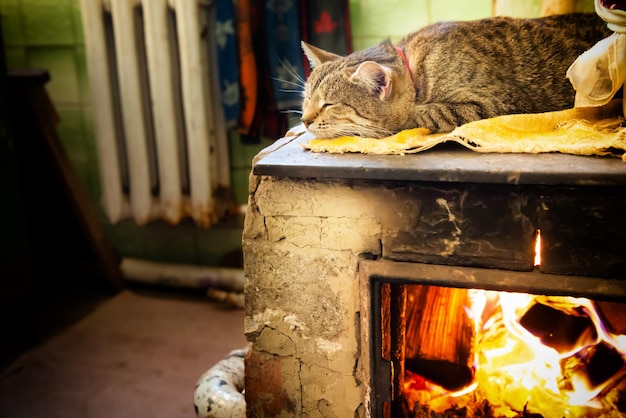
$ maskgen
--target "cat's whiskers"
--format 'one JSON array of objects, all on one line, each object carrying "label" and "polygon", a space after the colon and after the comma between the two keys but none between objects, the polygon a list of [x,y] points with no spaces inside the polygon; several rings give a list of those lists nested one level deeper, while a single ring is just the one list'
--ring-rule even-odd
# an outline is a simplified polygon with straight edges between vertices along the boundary
[{"label": "cat's whiskers", "polygon": [[279,89],[280,92],[289,93],[296,93],[300,94],[303,93],[299,90],[287,89]]},{"label": "cat's whiskers", "polygon": [[305,83],[305,79],[299,74],[297,70],[291,63],[280,60],[280,61],[283,66],[292,77],[300,83],[301,87],[303,87]]},{"label": "cat's whiskers", "polygon": [[[283,79],[276,77],[271,77],[272,79],[281,83],[286,84],[292,85],[299,88],[298,92],[301,92],[304,87],[299,81],[297,82],[291,80]],[[292,90],[295,91],[297,90]]]},{"label": "cat's whiskers", "polygon": [[300,89],[300,91],[303,91],[306,82],[304,78],[300,75],[296,68],[290,62],[279,59],[280,62],[283,67],[292,78],[291,80],[274,78],[277,82],[278,81],[282,83],[294,85]]}]

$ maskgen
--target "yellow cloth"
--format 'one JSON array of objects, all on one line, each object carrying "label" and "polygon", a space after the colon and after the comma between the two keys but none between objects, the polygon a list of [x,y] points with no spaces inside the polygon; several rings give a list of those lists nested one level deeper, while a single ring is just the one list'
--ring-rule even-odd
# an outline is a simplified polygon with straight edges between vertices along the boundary
[{"label": "yellow cloth", "polygon": [[606,22],[608,27],[615,33],[599,42],[586,52],[580,55],[567,71],[567,75],[576,92],[575,107],[601,106],[609,102],[623,85],[626,78],[626,11],[616,9],[612,10],[602,7],[599,0],[595,0],[595,11]]},{"label": "yellow cloth", "polygon": [[441,143],[456,142],[477,152],[524,153],[536,153],[557,152],[580,155],[607,155],[621,157],[626,162],[626,133],[621,100],[614,100],[603,106],[569,109],[562,111],[533,114],[508,115],[467,123],[446,134],[430,134],[427,129],[419,128],[406,130],[392,136],[380,139],[353,137],[342,137],[334,139],[314,139],[302,145],[307,149],[316,152],[341,153],[351,152],[371,154],[401,154],[417,153],[431,148]]}]

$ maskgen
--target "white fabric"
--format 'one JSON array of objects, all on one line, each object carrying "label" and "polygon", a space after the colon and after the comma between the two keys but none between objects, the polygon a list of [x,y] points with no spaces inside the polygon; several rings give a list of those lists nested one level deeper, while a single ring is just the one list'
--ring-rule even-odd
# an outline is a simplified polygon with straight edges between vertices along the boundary
[{"label": "white fabric", "polygon": [[596,13],[607,22],[607,27],[616,33],[600,41],[590,49],[579,56],[567,71],[567,76],[572,84],[576,91],[575,106],[580,107],[601,106],[609,102],[623,85],[626,77],[626,11],[609,9],[602,7],[599,0],[595,0]]}]

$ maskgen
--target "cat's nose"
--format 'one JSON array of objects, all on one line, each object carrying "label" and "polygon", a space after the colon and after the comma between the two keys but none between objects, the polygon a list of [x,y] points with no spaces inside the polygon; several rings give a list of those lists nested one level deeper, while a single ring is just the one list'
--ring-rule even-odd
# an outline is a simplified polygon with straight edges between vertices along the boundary
[{"label": "cat's nose", "polygon": [[309,126],[313,121],[303,118],[302,117],[301,121],[305,127],[306,128],[310,127]]}]

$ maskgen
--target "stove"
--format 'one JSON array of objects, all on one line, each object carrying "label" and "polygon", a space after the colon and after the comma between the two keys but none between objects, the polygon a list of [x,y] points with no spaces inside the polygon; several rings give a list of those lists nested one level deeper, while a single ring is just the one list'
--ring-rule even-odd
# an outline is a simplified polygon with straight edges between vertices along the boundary
[{"label": "stove", "polygon": [[[397,156],[309,153],[301,145],[310,139],[307,134],[280,139],[255,157],[250,178],[250,194],[243,235],[245,283],[246,337],[252,344],[245,361],[245,392],[248,417],[370,417],[434,416],[445,411],[463,416],[495,416],[503,411],[547,417],[553,405],[531,399],[529,392],[572,391],[582,378],[597,393],[581,405],[564,406],[570,416],[591,411],[599,417],[617,411],[626,414],[626,319],[626,197],[626,164],[617,158],[587,157],[558,154],[481,154],[445,144],[420,154]],[[519,341],[526,334],[545,343],[540,350],[564,354],[546,367],[561,372],[554,389],[545,380],[524,392],[511,385],[509,394],[479,398],[478,379],[486,373],[484,343],[495,339],[493,332],[509,324],[519,353],[528,351],[528,345]],[[498,373],[521,362],[517,360],[498,368],[486,379],[507,379]],[[483,300],[479,314],[471,312],[475,299]],[[514,295],[522,295],[521,305],[514,309]]]}]

